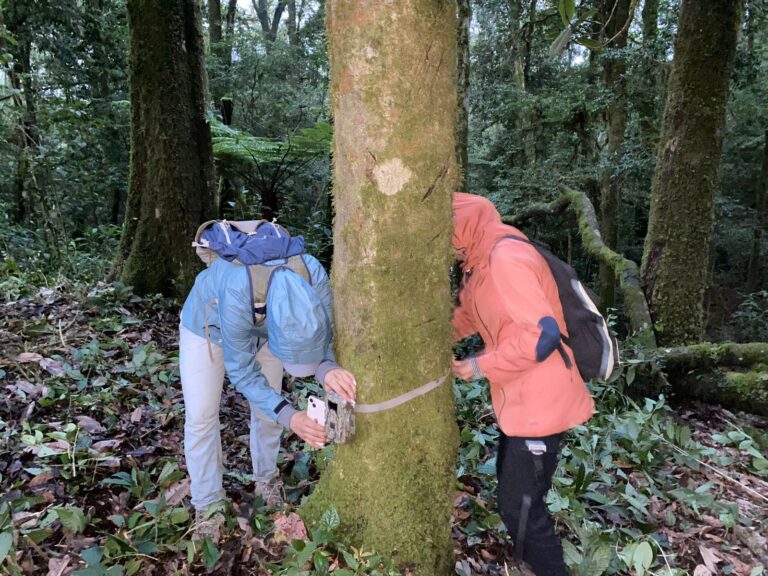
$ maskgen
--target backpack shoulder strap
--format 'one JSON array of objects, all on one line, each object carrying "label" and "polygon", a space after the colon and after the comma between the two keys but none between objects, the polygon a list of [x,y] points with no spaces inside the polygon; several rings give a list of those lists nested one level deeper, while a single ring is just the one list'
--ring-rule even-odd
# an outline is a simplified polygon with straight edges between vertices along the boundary
[{"label": "backpack shoulder strap", "polygon": [[254,317],[256,322],[260,322],[266,315],[266,304],[267,294],[273,273],[280,269],[288,269],[300,275],[311,285],[312,283],[308,268],[301,255],[296,255],[288,258],[285,264],[272,266],[264,265],[250,265],[246,266],[252,294],[252,305]]}]

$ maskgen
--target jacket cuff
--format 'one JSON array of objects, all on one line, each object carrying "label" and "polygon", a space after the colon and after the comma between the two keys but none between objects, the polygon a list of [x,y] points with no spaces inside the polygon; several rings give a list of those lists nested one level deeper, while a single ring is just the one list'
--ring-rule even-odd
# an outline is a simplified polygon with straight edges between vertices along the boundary
[{"label": "jacket cuff", "polygon": [[319,365],[315,372],[315,378],[320,384],[324,386],[324,381],[327,374],[330,371],[340,367],[335,361],[331,360],[323,360]]},{"label": "jacket cuff", "polygon": [[473,356],[469,356],[468,359],[473,370],[474,379],[481,379],[485,377],[483,373],[478,364],[477,357]]},{"label": "jacket cuff", "polygon": [[290,405],[286,404],[278,413],[277,416],[276,421],[285,428],[290,429],[290,422],[292,418],[298,411]]}]

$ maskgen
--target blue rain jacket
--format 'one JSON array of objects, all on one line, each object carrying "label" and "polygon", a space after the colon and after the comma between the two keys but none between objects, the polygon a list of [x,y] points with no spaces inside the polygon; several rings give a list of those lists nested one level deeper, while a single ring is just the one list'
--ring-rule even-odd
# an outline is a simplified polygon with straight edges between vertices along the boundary
[{"label": "blue rain jacket", "polygon": [[[254,323],[252,307],[252,294],[246,267],[217,257],[209,267],[197,276],[195,283],[182,308],[181,317],[182,326],[201,337],[206,338],[206,324],[211,343],[223,347],[225,368],[232,385],[265,414],[287,427],[295,411],[281,395],[271,389],[256,358],[256,353],[268,340],[267,322]],[[310,275],[312,287],[326,311],[328,318],[332,318],[332,294],[327,273],[317,259],[310,255],[306,254],[302,256]],[[326,361],[316,375],[321,382],[326,372],[336,365],[332,350],[332,344],[329,340],[326,347]],[[315,357],[302,358],[300,353],[290,360],[297,363],[309,363],[316,361]],[[301,299],[295,303],[294,314],[302,315],[300,308],[307,299]],[[282,259],[269,261],[265,264],[278,266],[286,262]],[[294,274],[286,269],[274,274]],[[269,287],[268,296],[276,297]]]}]

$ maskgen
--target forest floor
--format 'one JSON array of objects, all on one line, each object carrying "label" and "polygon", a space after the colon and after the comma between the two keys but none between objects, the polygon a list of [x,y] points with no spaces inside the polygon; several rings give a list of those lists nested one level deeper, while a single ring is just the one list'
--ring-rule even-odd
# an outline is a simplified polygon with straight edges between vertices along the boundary
[{"label": "forest floor", "polygon": [[[137,297],[119,285],[100,285],[87,291],[61,287],[43,289],[31,297],[0,297],[0,493],[0,573],[96,576],[142,574],[395,574],[379,556],[334,542],[332,533],[339,520],[329,510],[325,529],[307,536],[296,514],[296,504],[311,490],[332,448],[319,452],[309,450],[293,436],[285,435],[280,463],[288,501],[285,511],[271,512],[253,500],[249,471],[247,403],[230,388],[222,398],[222,434],[226,463],[225,487],[232,502],[226,535],[220,544],[192,544],[189,492],[182,455],[183,406],[177,371],[177,307],[166,299]],[[662,397],[634,402],[619,391],[636,381],[631,363],[614,384],[594,388],[600,410],[591,422],[570,434],[548,503],[565,538],[565,556],[575,575],[624,574],[728,574],[758,576],[768,564],[768,545],[763,527],[768,524],[768,420],[707,405],[670,404]],[[457,574],[499,575],[518,573],[505,532],[494,510],[494,447],[497,435],[485,385],[474,382],[454,384],[462,443],[458,461],[453,528]],[[291,393],[300,404],[314,384],[295,382]]]}]

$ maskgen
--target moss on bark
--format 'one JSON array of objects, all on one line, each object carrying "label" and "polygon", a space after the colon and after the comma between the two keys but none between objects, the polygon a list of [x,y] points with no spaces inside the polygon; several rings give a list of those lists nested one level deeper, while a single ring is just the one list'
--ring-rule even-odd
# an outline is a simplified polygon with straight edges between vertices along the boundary
[{"label": "moss on bark", "polygon": [[[328,5],[332,106],[335,124],[334,145],[334,262],[332,276],[335,300],[336,348],[340,363],[356,373],[360,403],[373,403],[394,397],[448,373],[451,346],[449,272],[451,257],[451,196],[459,179],[455,159],[456,59],[455,3],[440,0],[363,3],[347,0],[333,0]],[[337,447],[334,458],[302,512],[310,525],[331,505],[339,511],[343,539],[372,548],[423,575],[452,573],[450,520],[457,440],[450,382],[432,392],[387,412],[357,415],[357,432],[352,444]]]},{"label": "moss on bark", "polygon": [[741,11],[739,0],[683,0],[663,122],[653,183],[649,227],[645,242],[642,273],[653,318],[662,328],[658,339],[665,344],[680,344],[701,340],[704,323],[704,294],[708,283],[714,200],[718,179],[725,109]]},{"label": "moss on bark", "polygon": [[180,294],[191,286],[200,264],[189,244],[199,223],[215,216],[210,131],[205,119],[206,87],[203,43],[198,3],[193,0],[129,0],[131,107],[131,170],[124,231],[121,245],[120,279],[140,293]]}]

